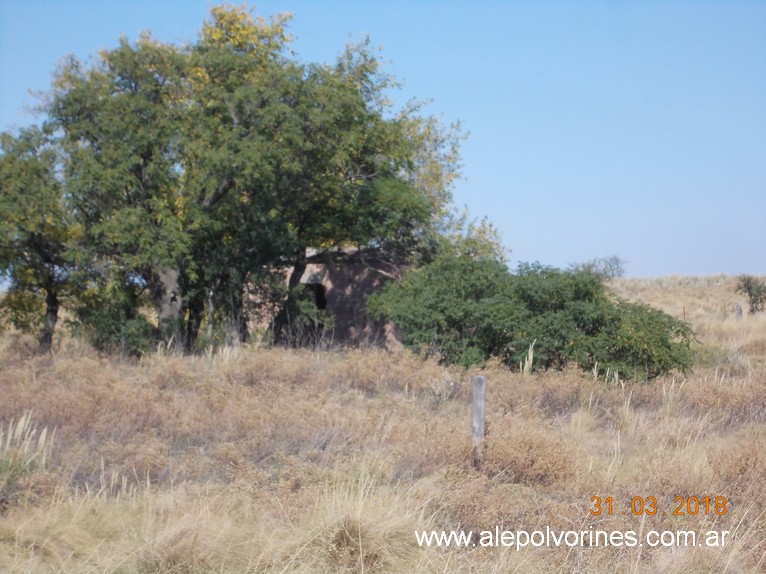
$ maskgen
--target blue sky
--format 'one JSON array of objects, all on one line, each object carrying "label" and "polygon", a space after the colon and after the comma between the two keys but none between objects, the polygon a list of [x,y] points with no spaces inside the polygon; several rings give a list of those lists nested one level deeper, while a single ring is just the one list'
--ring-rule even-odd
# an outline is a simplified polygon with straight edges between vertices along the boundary
[{"label": "blue sky", "polygon": [[[739,274],[766,275],[766,1],[545,2],[479,1],[270,1],[258,2],[256,15],[292,12],[293,48],[304,62],[333,61],[347,43],[369,35],[390,72],[405,83],[392,97],[402,103],[412,98],[433,100],[426,110],[448,122],[460,120],[469,136],[462,146],[463,177],[454,188],[455,203],[478,217],[487,216],[500,230],[512,262],[536,261],[560,267],[613,253],[626,260],[629,276]],[[0,0],[0,131],[28,125],[39,119],[24,110],[36,102],[28,90],[46,90],[57,59],[70,52],[84,59],[116,44],[122,33],[133,41],[141,30],[149,30],[162,42],[193,42],[212,4],[205,0],[22,0]]]}]

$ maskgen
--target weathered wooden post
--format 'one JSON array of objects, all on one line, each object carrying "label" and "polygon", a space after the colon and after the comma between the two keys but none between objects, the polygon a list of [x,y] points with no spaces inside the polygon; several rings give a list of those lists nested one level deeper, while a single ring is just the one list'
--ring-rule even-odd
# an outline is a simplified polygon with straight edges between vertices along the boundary
[{"label": "weathered wooden post", "polygon": [[482,376],[474,376],[472,380],[473,392],[472,415],[472,426],[473,464],[474,468],[478,470],[481,466],[484,456],[485,421],[486,415],[486,377]]}]

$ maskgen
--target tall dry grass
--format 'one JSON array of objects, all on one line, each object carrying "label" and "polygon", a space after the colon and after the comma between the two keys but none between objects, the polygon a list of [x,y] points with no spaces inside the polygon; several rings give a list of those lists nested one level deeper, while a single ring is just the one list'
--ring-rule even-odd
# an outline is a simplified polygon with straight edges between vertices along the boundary
[{"label": "tall dry grass", "polygon": [[[394,354],[373,350],[313,352],[250,348],[224,349],[199,358],[159,353],[136,362],[101,356],[75,340],[62,341],[52,356],[29,357],[24,336],[7,334],[0,341],[0,443],[0,484],[5,484],[0,513],[0,571],[9,573],[320,572],[533,572],[763,572],[766,566],[766,366],[762,354],[766,328],[763,318],[746,316],[738,322],[727,309],[736,299],[731,278],[675,278],[651,281],[621,280],[612,285],[622,297],[644,301],[691,320],[700,342],[695,370],[645,384],[611,378],[609,383],[577,370],[521,375],[492,364],[482,371],[489,379],[488,430],[483,467],[471,467],[470,372],[450,370],[405,352]],[[638,547],[442,548],[417,546],[414,530],[493,529],[632,530],[642,535],[651,530],[731,531],[724,547]],[[671,515],[675,496],[727,497],[727,514]],[[622,515],[631,497],[655,497],[667,515]],[[612,497],[619,508],[612,516],[590,514],[591,496]]]}]

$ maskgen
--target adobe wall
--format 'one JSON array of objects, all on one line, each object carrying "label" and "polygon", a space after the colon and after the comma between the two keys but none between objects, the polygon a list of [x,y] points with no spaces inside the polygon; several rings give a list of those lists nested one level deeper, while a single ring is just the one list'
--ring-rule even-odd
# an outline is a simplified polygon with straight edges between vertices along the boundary
[{"label": "adobe wall", "polygon": [[[403,267],[369,257],[364,257],[347,254],[341,261],[326,263],[309,263],[299,283],[313,289],[315,297],[321,290],[319,305],[329,317],[333,317],[333,331],[326,334],[333,343],[357,346],[380,345],[391,349],[401,347],[400,339],[393,324],[382,321],[373,321],[366,312],[367,297],[382,288],[387,282],[401,277]],[[278,304],[251,321],[250,328],[266,329],[278,311]],[[285,269],[285,285],[293,269]]]},{"label": "adobe wall", "polygon": [[383,269],[381,264],[353,260],[335,264],[309,264],[301,279],[301,283],[307,285],[320,285],[324,288],[325,312],[334,318],[333,340],[340,344],[399,346],[400,342],[392,324],[371,319],[366,310],[367,297],[382,288],[385,283],[400,276],[401,270],[387,266]]}]

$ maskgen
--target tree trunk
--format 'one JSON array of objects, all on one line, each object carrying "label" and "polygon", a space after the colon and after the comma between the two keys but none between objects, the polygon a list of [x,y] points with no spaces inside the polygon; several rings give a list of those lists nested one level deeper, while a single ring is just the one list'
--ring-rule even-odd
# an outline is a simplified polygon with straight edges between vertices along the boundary
[{"label": "tree trunk", "polygon": [[59,302],[57,292],[52,288],[46,288],[46,309],[43,330],[39,338],[39,353],[42,354],[49,352],[51,349],[53,336],[58,318]]},{"label": "tree trunk", "polygon": [[202,320],[204,308],[204,298],[198,295],[194,295],[185,299],[183,312],[184,318],[183,325],[184,347],[187,352],[191,352],[194,349]]},{"label": "tree trunk", "polygon": [[244,282],[232,280],[229,289],[229,298],[230,312],[233,324],[239,344],[247,342],[248,334],[248,320],[244,306]]},{"label": "tree trunk", "polygon": [[215,298],[216,290],[220,282],[220,279],[215,281],[215,285],[208,291],[207,312],[207,320],[206,333],[208,344],[212,344],[214,332],[215,308]]},{"label": "tree trunk", "polygon": [[168,268],[161,268],[156,273],[156,283],[153,291],[157,310],[160,339],[168,343],[179,334],[181,313],[183,303],[179,286],[179,279],[180,273],[178,269]]},{"label": "tree trunk", "polygon": [[296,250],[294,265],[288,280],[288,292],[287,297],[282,307],[272,323],[272,331],[276,341],[285,341],[289,339],[286,336],[286,331],[289,327],[291,318],[297,310],[297,305],[296,288],[300,285],[300,281],[307,267],[308,262],[306,253],[308,249],[304,246]]},{"label": "tree trunk", "polygon": [[308,262],[306,253],[308,248],[302,247],[296,251],[296,256],[294,266],[289,278],[288,285],[289,291],[292,292],[294,288],[300,284],[300,280],[305,272]]}]

